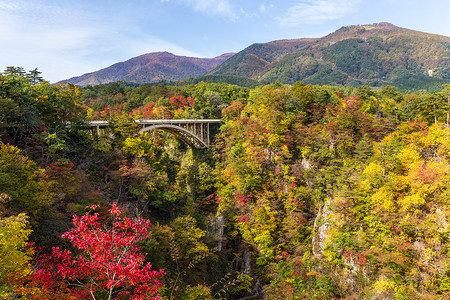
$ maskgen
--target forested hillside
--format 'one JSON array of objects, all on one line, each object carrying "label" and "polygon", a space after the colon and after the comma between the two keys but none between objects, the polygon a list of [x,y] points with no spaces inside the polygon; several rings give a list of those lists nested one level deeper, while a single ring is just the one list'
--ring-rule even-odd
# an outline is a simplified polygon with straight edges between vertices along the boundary
[{"label": "forested hillside", "polygon": [[[300,81],[290,84],[275,83],[251,89],[234,85],[202,82],[175,86],[164,85],[131,87],[116,83],[78,88],[71,84],[51,85],[40,77],[37,70],[26,73],[22,68],[10,67],[0,75],[0,298],[61,299],[439,299],[450,298],[449,224],[450,108],[450,85],[445,85],[433,93],[403,93],[391,86],[375,89],[365,85],[356,88],[339,86],[306,84]],[[206,150],[193,149],[169,133],[157,130],[140,134],[134,119],[222,118],[223,122],[214,137],[214,147]],[[110,127],[98,136],[85,129],[84,120],[109,120]]]},{"label": "forested hillside", "polygon": [[275,47],[277,43],[256,44],[238,53],[209,73],[217,75],[235,75],[254,79],[266,84],[273,83],[277,80],[287,84],[292,84],[299,80],[313,84],[343,85],[356,87],[362,85],[380,86],[393,85],[405,90],[417,90],[422,89],[439,90],[442,84],[450,82],[449,64],[450,58],[450,41],[449,37],[420,32],[398,27],[388,23],[378,23],[369,25],[346,26],[322,38],[296,41],[291,41],[292,45],[297,44],[299,48],[285,48],[285,55],[272,55],[278,53]]},{"label": "forested hillside", "polygon": [[316,40],[304,38],[303,39],[287,40],[280,40],[267,43],[260,43],[254,44],[234,55],[229,59],[212,70],[208,74],[212,75],[217,74],[222,75],[237,76],[247,78],[257,79],[270,69],[272,63],[282,59],[287,55],[298,51],[303,47]]},{"label": "forested hillside", "polygon": [[165,52],[148,53],[113,65],[103,69],[65,80],[78,86],[85,86],[122,81],[136,84],[157,83],[161,82],[180,85],[202,82],[229,83],[253,88],[259,85],[272,84],[278,81],[285,84],[293,84],[298,81],[311,84],[324,85],[338,85],[355,87],[366,85],[381,87],[388,85],[394,86],[405,92],[424,90],[433,92],[440,90],[442,85],[450,83],[450,37],[401,28],[389,23],[374,23],[376,24],[345,26],[321,38],[303,38],[288,40],[278,40],[270,42],[253,44],[237,53],[227,53],[211,59],[178,56]]}]

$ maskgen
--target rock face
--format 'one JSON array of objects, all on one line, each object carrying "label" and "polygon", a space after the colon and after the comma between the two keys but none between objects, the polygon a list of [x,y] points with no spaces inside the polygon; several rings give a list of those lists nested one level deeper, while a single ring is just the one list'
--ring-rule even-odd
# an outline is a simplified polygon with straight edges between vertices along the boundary
[{"label": "rock face", "polygon": [[328,231],[331,225],[331,221],[330,216],[332,212],[330,206],[333,201],[329,198],[319,212],[314,222],[314,227],[315,233],[312,239],[312,251],[314,255],[318,256],[322,256],[324,247],[325,247],[325,242],[328,236]]},{"label": "rock face", "polygon": [[[339,201],[338,198],[330,198],[332,199],[327,199],[324,205],[318,213],[314,223],[314,234],[312,240],[312,251],[315,256],[321,258],[326,262],[326,258],[323,253],[324,250],[328,242],[327,241],[332,231],[336,229],[339,225],[335,222],[343,216],[337,217],[338,212],[334,209],[334,205]],[[360,257],[357,255],[342,255],[342,266],[336,266],[333,270],[334,276],[340,279],[336,281],[336,285],[343,287],[348,291],[352,291],[357,292],[360,287],[358,281],[362,275],[366,279],[369,273],[369,269],[366,264],[361,264]],[[383,300],[388,298],[379,298]],[[356,240],[359,237],[355,236]]]},{"label": "rock face", "polygon": [[209,223],[208,234],[209,235],[215,240],[217,240],[217,250],[220,252],[222,249],[223,245],[224,225],[224,218],[222,215],[212,216]]},{"label": "rock face", "polygon": [[251,254],[249,250],[247,249],[246,249],[243,254],[242,259],[243,260],[241,270],[242,273],[250,275],[252,270],[251,269]]}]

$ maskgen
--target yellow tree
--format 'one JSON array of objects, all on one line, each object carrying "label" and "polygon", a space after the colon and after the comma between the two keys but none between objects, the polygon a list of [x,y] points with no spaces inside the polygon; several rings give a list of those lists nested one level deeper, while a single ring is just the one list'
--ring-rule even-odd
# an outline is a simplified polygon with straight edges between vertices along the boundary
[{"label": "yellow tree", "polygon": [[33,254],[32,248],[27,247],[27,241],[31,230],[27,228],[28,222],[25,214],[20,214],[16,216],[4,217],[0,217],[0,298],[3,299],[11,298],[14,280],[25,276],[32,272],[28,262]]}]

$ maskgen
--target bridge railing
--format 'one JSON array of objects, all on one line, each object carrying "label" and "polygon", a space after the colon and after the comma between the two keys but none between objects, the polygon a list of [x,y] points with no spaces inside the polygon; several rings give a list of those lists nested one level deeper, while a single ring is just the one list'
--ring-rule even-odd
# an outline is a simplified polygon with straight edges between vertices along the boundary
[{"label": "bridge railing", "polygon": [[[141,125],[172,124],[189,124],[210,123],[220,123],[223,121],[220,119],[135,119],[134,122]],[[95,127],[99,126],[104,127],[108,126],[110,123],[110,121],[104,120],[95,120],[93,121],[86,121],[86,125],[88,126]]]}]

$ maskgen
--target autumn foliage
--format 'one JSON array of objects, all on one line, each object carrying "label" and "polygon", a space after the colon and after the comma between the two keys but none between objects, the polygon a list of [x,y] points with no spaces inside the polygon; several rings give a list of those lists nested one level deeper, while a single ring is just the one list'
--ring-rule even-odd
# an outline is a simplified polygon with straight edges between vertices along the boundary
[{"label": "autumn foliage", "polygon": [[[72,294],[83,295],[83,290],[94,299],[100,299],[104,297],[110,299],[123,295],[130,295],[132,299],[160,299],[157,289],[163,285],[158,279],[165,275],[163,270],[155,271],[151,269],[151,263],[145,263],[145,256],[139,252],[140,248],[137,243],[148,236],[151,223],[147,220],[135,220],[125,217],[121,217],[121,212],[114,202],[109,210],[111,225],[102,225],[97,212],[93,214],[87,213],[83,216],[73,216],[73,224],[75,228],[61,235],[70,241],[74,247],[74,252],[54,247],[52,253],[54,260],[48,262],[48,266],[38,271],[34,276],[38,279],[43,280],[45,285],[50,286],[53,282],[61,280],[72,290]],[[94,205],[90,208],[94,210],[99,207]]]},{"label": "autumn foliage", "polygon": [[[163,84],[138,86],[116,83],[82,88],[83,96],[77,88],[27,82],[25,77],[0,74],[0,283],[0,298],[47,299],[169,299],[450,299],[450,175],[450,85],[439,91],[405,93],[393,87],[317,86],[300,82],[290,85],[278,82],[252,89],[224,84],[204,83],[167,86]],[[212,147],[206,150],[192,149],[170,132],[157,129],[141,133],[135,120],[141,118],[164,119],[222,118],[220,127],[211,127]],[[109,120],[109,126],[93,136],[79,120]],[[130,219],[131,211],[143,218]],[[121,211],[116,203],[121,203],[127,210]]]}]

